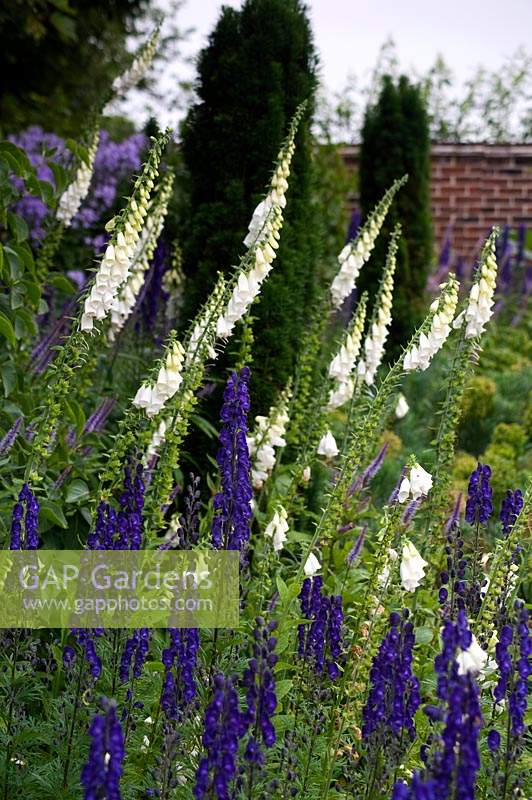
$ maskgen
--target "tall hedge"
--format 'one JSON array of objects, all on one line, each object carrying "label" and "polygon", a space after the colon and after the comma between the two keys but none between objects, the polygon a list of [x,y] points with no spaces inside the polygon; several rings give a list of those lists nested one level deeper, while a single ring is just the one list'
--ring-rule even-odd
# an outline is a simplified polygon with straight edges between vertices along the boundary
[{"label": "tall hedge", "polygon": [[304,99],[310,100],[307,114],[299,129],[292,168],[284,228],[275,266],[263,289],[260,301],[254,308],[253,395],[264,411],[292,371],[314,289],[312,236],[310,122],[316,77],[316,60],[306,8],[299,0],[247,0],[240,11],[225,7],[198,63],[197,100],[183,126],[183,154],[189,177],[190,200],[183,227],[184,270],[189,277],[186,315],[190,318],[213,286],[217,270],[229,270],[239,259],[251,214],[264,193],[281,140],[286,134],[292,114]]},{"label": "tall hedge", "polygon": [[430,143],[427,111],[420,89],[403,76],[396,84],[389,76],[385,76],[377,103],[366,110],[363,127],[360,160],[360,192],[362,215],[366,216],[394,180],[405,173],[409,174],[408,183],[399,191],[371,259],[362,272],[359,286],[374,296],[384,262],[387,244],[387,236],[398,221],[403,225],[403,240],[398,255],[398,263],[395,282],[393,319],[390,341],[390,354],[396,354],[422,318],[424,305],[424,291],[433,256],[433,240],[430,210]]}]

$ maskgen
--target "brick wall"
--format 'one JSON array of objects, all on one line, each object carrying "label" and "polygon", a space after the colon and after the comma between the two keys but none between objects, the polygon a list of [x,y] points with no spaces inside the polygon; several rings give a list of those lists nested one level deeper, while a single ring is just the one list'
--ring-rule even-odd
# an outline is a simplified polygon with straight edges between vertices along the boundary
[{"label": "brick wall", "polygon": [[[448,225],[452,225],[451,232],[454,254],[471,260],[477,250],[479,242],[485,237],[488,230],[493,224],[517,226],[522,223],[532,229],[532,145],[505,144],[497,145],[475,144],[433,144],[431,156],[431,201],[436,240],[440,246]],[[358,146],[348,146],[343,149],[343,159],[350,169],[356,170],[358,162]],[[357,205],[357,197],[353,195],[349,200],[354,209]]]}]

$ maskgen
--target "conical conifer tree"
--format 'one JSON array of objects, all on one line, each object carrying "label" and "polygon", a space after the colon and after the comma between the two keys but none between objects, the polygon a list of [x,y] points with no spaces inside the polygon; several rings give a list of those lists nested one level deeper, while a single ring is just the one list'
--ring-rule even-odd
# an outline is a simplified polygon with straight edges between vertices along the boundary
[{"label": "conical conifer tree", "polygon": [[315,291],[311,183],[310,123],[316,66],[311,30],[304,5],[298,0],[247,0],[241,11],[224,8],[207,46],[199,57],[197,90],[198,98],[183,126],[183,153],[190,180],[190,204],[184,220],[183,242],[185,271],[189,277],[186,316],[192,315],[212,287],[218,270],[229,270],[240,256],[251,214],[264,193],[280,143],[286,134],[293,113],[303,100],[309,100],[306,115],[299,128],[291,173],[284,228],[275,267],[264,286],[259,303],[253,307],[254,329],[252,396],[260,399],[259,410],[266,410],[293,370],[306,320],[305,316]]},{"label": "conical conifer tree", "polygon": [[389,76],[385,75],[379,97],[375,105],[368,108],[364,120],[360,158],[360,197],[363,216],[366,217],[382,195],[396,178],[408,172],[409,179],[395,199],[370,261],[361,273],[358,288],[368,290],[371,296],[375,294],[385,259],[388,236],[396,223],[401,222],[403,234],[399,250],[395,284],[393,318],[390,341],[390,353],[396,353],[422,319],[424,304],[424,290],[433,255],[432,226],[430,212],[430,144],[427,112],[420,89],[403,76],[396,84]]}]

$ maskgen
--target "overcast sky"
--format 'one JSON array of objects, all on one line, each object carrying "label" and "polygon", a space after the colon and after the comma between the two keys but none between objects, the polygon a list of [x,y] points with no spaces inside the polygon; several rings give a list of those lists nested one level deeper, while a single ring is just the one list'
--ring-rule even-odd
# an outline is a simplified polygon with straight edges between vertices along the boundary
[{"label": "overcast sky", "polygon": [[[317,49],[320,56],[322,81],[329,90],[339,93],[346,85],[348,76],[352,75],[364,82],[374,67],[381,46],[389,37],[394,40],[402,69],[422,73],[433,64],[438,53],[443,56],[459,84],[468,78],[479,64],[495,71],[520,46],[527,46],[530,52],[532,33],[532,0],[307,0]],[[167,72],[158,86],[174,86],[177,78],[192,80],[195,75],[193,60],[204,45],[219,16],[223,0],[186,0],[175,21],[180,30],[194,29],[180,47],[180,53],[192,63],[175,62],[167,66]],[[146,116],[141,97],[132,92],[122,107],[141,123]],[[158,106],[157,113],[160,123],[175,126],[185,109],[165,113],[164,107]],[[240,8],[243,0],[225,0],[225,5]],[[168,8],[167,0],[154,0],[161,9]]]},{"label": "overcast sky", "polygon": [[[467,78],[473,67],[480,63],[494,69],[521,44],[530,47],[532,36],[532,0],[308,0],[317,48],[320,54],[322,77],[330,89],[341,90],[349,73],[362,74],[372,68],[381,45],[389,37],[394,38],[402,64],[423,70],[432,64],[437,54],[441,53],[460,79]],[[223,3],[218,0],[187,0],[180,16],[182,26],[197,29],[183,48],[192,55],[206,42],[206,38],[215,23]],[[241,0],[226,0],[225,4],[238,8],[242,5]]]}]

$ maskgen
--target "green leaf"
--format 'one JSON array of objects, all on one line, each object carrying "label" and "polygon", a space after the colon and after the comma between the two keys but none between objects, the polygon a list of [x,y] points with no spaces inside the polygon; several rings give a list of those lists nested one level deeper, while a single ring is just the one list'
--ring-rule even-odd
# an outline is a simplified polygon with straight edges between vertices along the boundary
[{"label": "green leaf", "polygon": [[12,324],[8,318],[4,314],[0,312],[0,334],[4,336],[8,340],[12,346],[16,346],[16,338],[14,329]]},{"label": "green leaf", "polygon": [[277,576],[276,579],[277,590],[278,590],[281,599],[284,603],[288,598],[288,588],[286,584],[283,579],[279,576]]},{"label": "green leaf", "polygon": [[40,514],[46,519],[63,528],[67,528],[68,524],[65,516],[60,506],[55,502],[44,499],[40,501]]},{"label": "green leaf", "polygon": [[145,663],[145,668],[146,670],[154,672],[164,672],[165,668],[163,663],[158,661],[150,661]]},{"label": "green leaf", "polygon": [[28,174],[33,172],[33,169],[28,157],[24,151],[9,141],[0,141],[0,154],[6,157],[12,168],[20,177],[24,177]]},{"label": "green leaf", "polygon": [[15,368],[13,364],[6,364],[2,366],[1,371],[5,397],[8,397],[16,386],[17,376]]},{"label": "green leaf", "polygon": [[431,628],[424,626],[420,626],[415,629],[415,633],[416,643],[421,645],[425,645],[429,644],[432,640],[434,636],[434,632]]},{"label": "green leaf", "polygon": [[32,336],[36,336],[38,332],[38,329],[33,316],[26,308],[18,308],[15,313],[15,332],[18,339],[23,338],[26,333]]},{"label": "green leaf", "polygon": [[25,287],[22,282],[18,282],[11,288],[10,299],[10,304],[12,309],[15,310],[23,306],[25,302],[26,295],[26,291]]},{"label": "green leaf", "polygon": [[68,486],[65,501],[67,503],[76,503],[89,497],[90,493],[88,485],[82,479],[74,479]]},{"label": "green leaf", "polygon": [[208,420],[201,416],[194,414],[192,414],[190,418],[192,423],[204,433],[208,438],[213,439],[218,437],[218,431]]},{"label": "green leaf", "polygon": [[69,417],[76,427],[77,435],[81,434],[85,425],[86,419],[83,409],[77,401],[73,400],[65,401],[66,410]]},{"label": "green leaf", "polygon": [[28,226],[24,219],[12,212],[8,211],[7,216],[8,227],[17,244],[23,242],[28,238],[29,232]]},{"label": "green leaf", "polygon": [[12,281],[20,280],[24,272],[23,261],[20,256],[13,247],[6,245],[4,249],[9,267],[10,273],[10,277]]},{"label": "green leaf", "polygon": [[67,294],[71,294],[75,293],[76,289],[75,285],[65,275],[58,273],[51,273],[47,278],[47,283],[53,286],[63,292]]},{"label": "green leaf", "polygon": [[75,20],[63,13],[56,11],[51,14],[50,19],[51,24],[55,27],[63,40],[69,42],[74,42],[78,40]]},{"label": "green leaf", "polygon": [[279,702],[288,694],[292,687],[293,681],[289,679],[285,679],[276,682],[276,694],[278,702]]}]

